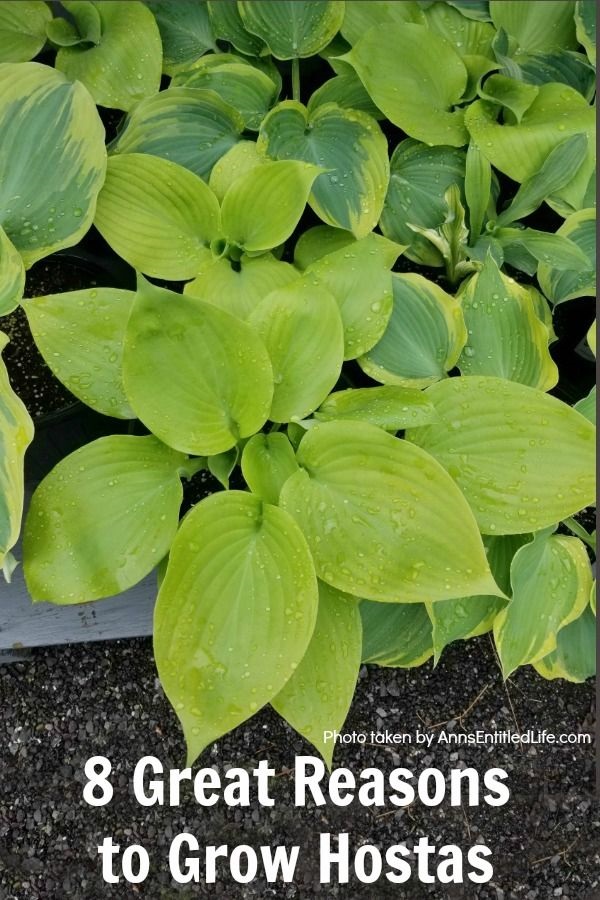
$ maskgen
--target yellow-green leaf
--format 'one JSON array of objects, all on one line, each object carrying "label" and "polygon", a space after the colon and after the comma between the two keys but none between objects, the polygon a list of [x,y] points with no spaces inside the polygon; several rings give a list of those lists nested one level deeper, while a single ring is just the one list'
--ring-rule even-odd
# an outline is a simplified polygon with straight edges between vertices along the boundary
[{"label": "yellow-green leaf", "polygon": [[313,415],[318,421],[331,421],[341,419],[364,421],[388,431],[394,432],[411,426],[427,424],[435,418],[435,412],[433,406],[422,392],[409,388],[393,385],[345,390],[332,393]]},{"label": "yellow-green leaf", "polygon": [[269,434],[259,433],[250,438],[244,447],[241,460],[241,465],[243,476],[251,491],[266,502],[276,505],[279,503],[279,495],[284,483],[298,468],[293,449],[286,435],[280,432]]},{"label": "yellow-green leaf", "polygon": [[328,44],[340,28],[344,17],[345,5],[343,0],[239,0],[237,6],[246,30],[260,38],[267,46],[275,58],[284,60],[315,55]]},{"label": "yellow-green leaf", "polygon": [[407,431],[407,438],[435,457],[454,479],[471,505],[483,534],[516,534],[538,530],[554,523],[593,503],[595,495],[595,428],[583,416],[561,401],[536,389],[495,377],[467,376],[448,379],[430,387],[426,395],[433,403],[439,418],[435,423]]},{"label": "yellow-green leaf", "polygon": [[0,62],[25,62],[36,56],[46,42],[46,27],[52,18],[52,14],[47,4],[41,0],[21,0],[17,3],[12,0],[1,0],[0,5]]},{"label": "yellow-green leaf", "polygon": [[0,316],[10,313],[18,306],[23,294],[25,279],[25,269],[21,256],[8,237],[4,230],[0,225]]},{"label": "yellow-green leaf", "polygon": [[556,640],[556,648],[547,655],[533,664],[537,672],[546,679],[552,679],[561,678],[571,682],[582,683],[596,674],[597,639],[596,620],[591,608],[587,607],[582,614],[559,631]]},{"label": "yellow-green leaf", "polygon": [[424,603],[398,603],[390,604],[364,600],[360,605],[363,633],[362,661],[384,667],[412,668],[423,665],[433,654],[432,626]]},{"label": "yellow-green leaf", "polygon": [[408,442],[402,441],[367,423],[338,421],[313,425],[301,442],[296,455],[301,470],[286,481],[281,493],[281,505],[293,515],[307,537],[319,578],[339,590],[368,599],[390,602],[420,602],[478,593],[500,594],[488,567],[481,538],[465,498],[434,459]]},{"label": "yellow-green leaf", "polygon": [[154,624],[154,651],[161,682],[183,726],[191,765],[206,746],[244,721],[279,693],[300,663],[308,647],[317,617],[318,589],[311,557],[301,532],[288,514],[246,492],[230,491],[211,496],[195,506],[184,521],[171,549],[167,571],[157,599]]},{"label": "yellow-green leaf", "polygon": [[567,238],[576,244],[589,259],[589,266],[576,269],[558,269],[553,267],[551,263],[541,263],[538,269],[538,278],[542,292],[555,304],[584,296],[595,296],[596,292],[596,210],[592,208],[581,210],[570,215],[556,233]]}]

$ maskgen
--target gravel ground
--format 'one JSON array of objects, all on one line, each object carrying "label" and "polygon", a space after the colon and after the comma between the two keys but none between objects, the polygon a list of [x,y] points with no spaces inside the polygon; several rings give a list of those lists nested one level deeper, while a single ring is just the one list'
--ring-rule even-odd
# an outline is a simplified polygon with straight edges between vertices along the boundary
[{"label": "gravel ground", "polygon": [[[145,754],[157,755],[166,768],[184,766],[184,750],[176,720],[158,685],[148,640],[36,651],[29,662],[0,668],[0,900],[83,899],[142,896],[157,900],[182,896],[238,898],[408,898],[507,900],[593,900],[600,897],[600,813],[594,793],[594,746],[454,747],[433,743],[432,748],[354,745],[339,747],[334,762],[359,772],[366,767],[423,769],[502,766],[508,771],[511,800],[504,807],[422,807],[369,809],[359,805],[294,808],[290,773],[296,754],[314,752],[268,708],[204,754],[200,763],[224,769],[233,766],[250,767],[267,757],[278,774],[272,792],[276,804],[270,808],[199,807],[188,791],[180,808],[138,806],[129,784],[134,765]],[[410,671],[364,668],[345,731],[448,732],[542,728],[554,733],[593,732],[594,684],[545,683],[530,668],[520,672],[504,687],[488,637],[450,647],[435,672],[430,665]],[[382,848],[404,842],[410,847],[425,834],[435,844],[456,843],[465,850],[477,843],[488,843],[493,852],[494,878],[487,886],[434,886],[414,881],[397,887],[382,879],[376,884],[320,885],[317,857],[319,832],[347,832],[353,849],[368,842]],[[251,885],[236,885],[226,876],[215,885],[175,886],[168,873],[168,849],[174,836],[188,830],[203,844],[299,845],[301,849],[294,885],[269,886],[258,877]],[[141,843],[150,853],[151,869],[147,881],[139,887],[103,884],[96,847],[109,834],[119,844]],[[115,794],[109,806],[93,809],[82,801],[83,767],[89,755],[104,754],[113,762]]]}]

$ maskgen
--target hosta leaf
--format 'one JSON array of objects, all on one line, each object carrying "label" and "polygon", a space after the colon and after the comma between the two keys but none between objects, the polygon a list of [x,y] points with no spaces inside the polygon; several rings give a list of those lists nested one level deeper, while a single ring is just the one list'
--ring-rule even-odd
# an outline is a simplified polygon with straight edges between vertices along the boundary
[{"label": "hosta leaf", "polygon": [[[585,253],[573,242],[562,234],[554,234],[529,228],[498,228],[494,233],[495,238],[502,245],[506,261],[517,268],[521,268],[529,274],[534,274],[538,263],[551,264],[558,270],[588,270],[592,268],[589,260]],[[520,258],[523,251],[527,257],[533,257],[533,264],[530,270],[528,261]]]},{"label": "hosta leaf", "polygon": [[102,35],[102,21],[96,5],[88,0],[70,0],[69,5],[69,18],[63,17],[56,17],[49,22],[46,27],[46,33],[50,41],[58,47],[71,47],[77,45],[85,46],[96,45],[100,42]]},{"label": "hosta leaf", "polygon": [[519,78],[525,82],[536,85],[555,82],[565,84],[579,92],[588,101],[593,99],[595,91],[595,71],[585,55],[570,50],[556,49],[551,51],[539,51],[518,57],[518,64],[513,59],[512,63],[517,69],[513,76]]},{"label": "hosta leaf", "polygon": [[232,183],[239,177],[249,172],[264,162],[263,156],[258,153],[255,141],[243,140],[233,146],[217,161],[212,169],[209,180],[209,185],[217,198],[221,202]]},{"label": "hosta leaf", "polygon": [[481,76],[492,69],[498,67],[492,52],[492,42],[496,32],[492,25],[487,22],[467,17],[451,5],[442,3],[435,3],[425,10],[425,19],[430,29],[448,41],[461,58],[469,74],[470,84],[466,94],[469,98],[475,95],[477,84]]},{"label": "hosta leaf", "polygon": [[273,291],[284,287],[298,279],[299,273],[289,264],[276,260],[270,253],[257,257],[250,257],[243,255],[235,268],[227,258],[207,258],[201,265],[197,277],[185,286],[184,293],[201,299],[213,304],[242,319],[246,319],[263,299]]},{"label": "hosta leaf", "polygon": [[574,407],[577,411],[595,425],[596,425],[596,387],[594,386],[588,395],[576,403]]},{"label": "hosta leaf", "polygon": [[344,343],[342,320],[335,300],[326,289],[303,280],[272,292],[260,302],[249,317],[248,322],[257,332],[267,349],[273,369],[274,388],[273,399],[269,418],[277,423],[299,420],[310,414],[327,396],[337,382],[342,368]]},{"label": "hosta leaf", "polygon": [[207,255],[207,246],[219,233],[219,206],[214,194],[200,178],[181,166],[156,156],[139,153],[127,153],[110,157],[106,180],[99,196],[94,224],[114,250],[135,268],[151,276],[173,280],[192,278],[199,270]]},{"label": "hosta leaf", "polygon": [[18,4],[8,0],[3,0],[0,4],[0,62],[25,62],[36,56],[46,42],[46,27],[53,17],[47,4],[41,0],[22,0]]},{"label": "hosta leaf", "polygon": [[243,119],[238,112],[212,91],[197,91],[190,87],[172,87],[138,103],[128,116],[124,127],[111,147],[111,153],[145,153],[164,158],[185,167],[206,181],[215,163],[231,148],[235,146],[244,127]]},{"label": "hosta leaf", "polygon": [[336,251],[354,244],[356,240],[349,232],[326,225],[317,225],[302,232],[294,248],[294,263],[297,268],[305,271],[311,264]]},{"label": "hosta leaf", "polygon": [[290,477],[281,491],[281,505],[295,517],[309,543],[319,578],[340,590],[369,599],[390,602],[418,602],[474,593],[499,593],[490,573],[476,524],[463,495],[429,455],[367,423],[338,421],[315,425],[307,433],[296,452],[301,471]]},{"label": "hosta leaf", "polygon": [[91,97],[82,85],[69,83],[61,73],[36,63],[0,64],[0,225],[23,259],[26,269],[35,262],[59,249],[76,244],[88,230],[93,219],[96,197],[105,177],[106,157],[103,126]]},{"label": "hosta leaf", "polygon": [[296,159],[316,164],[326,169],[314,182],[309,202],[319,217],[328,224],[351,231],[358,238],[366,236],[376,225],[382,210],[389,177],[387,142],[377,123],[368,114],[355,110],[338,108],[335,104],[318,107],[311,115],[303,105],[294,101],[283,101],[262,122],[258,145],[272,159]]},{"label": "hosta leaf", "polygon": [[341,33],[348,43],[353,45],[371,28],[375,26],[385,26],[407,22],[426,25],[425,15],[414,0],[398,3],[393,0],[372,0],[366,3],[361,0],[346,0],[345,16],[341,28]]},{"label": "hosta leaf", "polygon": [[575,13],[576,35],[579,43],[583,45],[591,62],[595,67],[596,61],[596,5],[594,0],[577,0],[575,7]]},{"label": "hosta leaf", "polygon": [[384,667],[410,668],[422,665],[433,655],[432,628],[424,603],[400,603],[391,604],[368,601],[363,601],[360,605],[363,633],[362,661]]},{"label": "hosta leaf", "polygon": [[578,92],[564,85],[554,84],[539,85],[537,96],[523,115],[520,123],[512,124],[508,122],[501,124],[496,120],[500,107],[485,101],[477,101],[469,106],[465,114],[465,123],[474,141],[495,167],[519,183],[538,172],[552,150],[572,134],[586,134],[588,138],[588,150],[586,158],[568,182],[550,198],[552,206],[556,206],[556,202],[569,205],[574,209],[580,209],[594,166],[594,111]]},{"label": "hosta leaf", "polygon": [[246,443],[242,454],[241,465],[243,476],[252,492],[268,503],[278,505],[280,492],[285,482],[298,468],[293,449],[287,437],[282,433],[264,434],[260,433],[255,435]]},{"label": "hosta leaf", "polygon": [[260,38],[246,30],[238,9],[237,0],[208,0],[207,5],[213,30],[217,38],[229,42],[240,52],[250,56],[261,56],[265,51],[265,44]]},{"label": "hosta leaf", "polygon": [[[446,645],[460,639],[465,640],[491,631],[496,615],[506,606],[506,600],[493,596],[481,595],[451,599],[438,603],[426,603],[427,609],[432,625],[434,656],[436,665]],[[511,592],[510,579],[510,565],[516,551],[531,540],[531,535],[504,535],[496,537],[486,536],[483,540],[491,570],[498,585],[509,597]]]},{"label": "hosta leaf", "polygon": [[289,59],[315,55],[329,43],[341,26],[344,16],[344,4],[336,0],[239,0],[238,7],[245,28],[265,42],[274,57],[278,59]]},{"label": "hosta leaf", "polygon": [[596,333],[597,329],[597,324],[595,319],[590,326],[586,335],[586,339],[589,347],[594,355],[595,357],[597,354],[597,337]]},{"label": "hosta leaf", "polygon": [[512,113],[516,122],[520,123],[525,112],[529,109],[539,92],[537,86],[500,74],[495,74],[486,79],[484,86],[479,88],[478,92],[481,98],[505,108]]},{"label": "hosta leaf", "polygon": [[457,364],[463,375],[494,375],[547,391],[558,383],[558,371],[548,349],[549,334],[546,326],[538,316],[531,288],[523,287],[503,274],[489,253],[482,269],[463,284],[457,296],[461,303],[468,334],[468,343],[463,349]]},{"label": "hosta leaf", "polygon": [[320,421],[328,421],[343,419],[367,422],[388,431],[395,432],[410,426],[428,424],[435,416],[435,411],[423,393],[413,389],[392,385],[380,387],[342,390],[331,394],[315,413],[314,417]]},{"label": "hosta leaf", "polygon": [[536,662],[555,649],[558,632],[581,615],[588,604],[592,578],[591,570],[584,544],[578,538],[553,535],[547,529],[535,535],[534,540],[517,551],[511,565],[512,598],[506,608],[499,613],[494,623],[494,638],[505,678],[509,676],[518,666]]},{"label": "hosta leaf", "polygon": [[379,382],[420,388],[440,379],[456,364],[467,337],[463,316],[459,302],[433,283],[418,274],[393,274],[393,308],[391,317],[382,338],[359,362],[365,372]]},{"label": "hosta leaf", "polygon": [[586,607],[582,614],[559,631],[556,640],[556,648],[546,656],[533,664],[536,671],[546,679],[562,678],[575,683],[581,683],[595,675],[596,671],[597,640],[596,635],[596,619],[591,609]]},{"label": "hosta leaf", "polygon": [[248,63],[245,59],[227,54],[217,54],[202,58],[190,69],[186,69],[175,76],[173,84],[204,91],[208,90],[214,92],[231,107],[238,111],[247,129],[257,131],[264,117],[277,98],[279,88],[266,73]]},{"label": "hosta leaf", "polygon": [[515,534],[537,530],[552,524],[594,502],[594,451],[595,429],[584,417],[559,400],[530,387],[493,377],[468,376],[446,380],[430,387],[426,394],[435,406],[440,422],[407,431],[407,438],[434,456],[450,473],[470,503],[483,534]]},{"label": "hosta leaf", "polygon": [[[111,108],[129,110],[140,100],[159,91],[162,63],[162,47],[160,33],[154,16],[143,4],[132,0],[103,0],[94,4],[100,15],[101,23],[101,39],[97,45],[83,44],[61,47],[57,54],[55,64],[70,80],[82,82],[89,91],[97,104]],[[63,5],[73,16],[77,25],[79,4],[64,0]]]},{"label": "hosta leaf", "polygon": [[184,521],[172,547],[167,572],[157,599],[154,626],[154,651],[161,682],[183,726],[190,765],[208,744],[244,721],[278,694],[301,662],[311,639],[317,614],[318,590],[310,554],[300,530],[288,514],[245,492],[232,491],[211,496],[195,506]]},{"label": "hosta leaf", "polygon": [[[33,424],[25,406],[12,389],[4,362],[0,355],[0,570],[5,562],[6,556],[18,539],[20,529],[24,498],[24,477],[23,464],[25,452],[33,438],[34,430]],[[0,354],[8,342],[7,336],[0,332]]]},{"label": "hosta leaf", "polygon": [[291,235],[303,212],[315,178],[321,173],[319,167],[294,161],[278,161],[266,163],[237,178],[226,193],[222,205],[222,229],[224,236],[229,242],[244,248],[248,253],[269,250],[284,242]]},{"label": "hosta leaf", "polygon": [[388,238],[408,246],[406,256],[425,265],[434,266],[442,265],[441,254],[431,243],[412,229],[410,224],[425,228],[435,228],[443,223],[447,212],[445,193],[451,185],[456,184],[463,190],[465,175],[465,152],[452,147],[431,147],[408,138],[400,142],[392,155],[390,181],[380,222],[381,229]]},{"label": "hosta leaf", "polygon": [[362,629],[357,599],[341,593],[321,582],[319,586],[319,600],[318,613],[314,631],[306,652],[300,663],[282,690],[272,701],[272,706],[291,726],[315,747],[330,768],[335,745],[332,741],[324,742],[325,730],[341,730],[350,707],[358,677],[361,659]]},{"label": "hosta leaf", "polygon": [[98,599],[126,590],[147,575],[167,553],[177,530],[179,510],[183,495],[179,471],[186,459],[183,455],[163,445],[153,436],[121,435],[101,438],[77,450],[61,461],[42,482],[33,494],[24,532],[24,570],[28,589],[34,601],[47,600],[61,604],[74,604]]},{"label": "hosta leaf", "polygon": [[557,233],[567,238],[578,246],[588,259],[588,266],[580,266],[575,269],[558,269],[549,262],[541,263],[538,270],[538,279],[542,290],[552,303],[556,304],[582,296],[596,296],[596,210],[591,208],[574,213],[567,218]]},{"label": "hosta leaf", "polygon": [[492,21],[497,30],[501,28],[511,37],[515,39],[521,52],[552,49],[556,47],[575,49],[577,45],[573,15],[573,0],[538,0],[534,3],[524,3],[519,0],[490,0],[489,8]]},{"label": "hosta leaf", "polygon": [[[469,214],[469,241],[471,245],[475,244],[481,233],[489,205],[492,186],[492,172],[490,162],[481,152],[479,148],[471,141],[467,150],[465,162],[465,178],[464,187],[465,199]],[[445,220],[443,218],[436,224],[440,224]]]},{"label": "hosta leaf", "polygon": [[[467,84],[467,71],[462,61],[449,42],[422,25],[408,24],[393,24],[383,27],[370,29],[342,59],[354,68],[377,107],[395,124],[412,137],[427,143],[461,146],[467,142],[468,137],[464,127],[462,110],[452,111],[452,107],[460,101]],[[439,73],[444,70],[444,78],[440,80]]]},{"label": "hosta leaf", "polygon": [[538,171],[524,181],[508,207],[497,217],[496,224],[501,227],[523,218],[536,210],[544,200],[562,188],[572,177],[584,160],[587,153],[587,138],[585,134],[576,134],[566,139],[551,150]]},{"label": "hosta leaf", "polygon": [[0,316],[8,314],[17,307],[22,297],[25,283],[25,269],[21,256],[8,237],[4,230],[0,225]]},{"label": "hosta leaf", "polygon": [[392,277],[389,271],[404,248],[376,234],[370,234],[360,240],[329,253],[313,263],[305,270],[308,282],[314,278],[328,289],[337,301],[344,328],[344,359],[353,359],[371,349],[382,336],[390,318],[392,307]]},{"label": "hosta leaf", "polygon": [[360,110],[376,119],[386,118],[375,105],[354,70],[348,67],[348,72],[342,75],[337,75],[322,84],[311,96],[306,106],[310,115],[319,107],[329,103],[333,103],[344,109]]},{"label": "hosta leaf", "polygon": [[273,386],[271,366],[264,346],[250,327],[230,314],[198,299],[173,293],[141,280],[126,331],[124,359],[124,377],[126,394],[137,415],[149,429],[166,443],[185,452],[209,456],[231,449],[242,438],[254,434],[266,421],[270,409]]},{"label": "hosta leaf", "polygon": [[239,455],[239,451],[237,446],[227,451],[217,454],[208,457],[206,466],[208,470],[220,483],[226,490],[229,488],[229,479],[238,461]]},{"label": "hosta leaf", "polygon": [[38,297],[25,301],[24,308],[36,345],[54,374],[72,393],[89,406],[101,413],[119,418],[134,419],[135,415],[126,398],[122,378],[122,362],[125,331],[133,303],[134,293],[110,288],[99,288]]},{"label": "hosta leaf", "polygon": [[161,36],[163,55],[163,72],[172,75],[180,68],[193,62],[209,50],[217,50],[206,3],[201,0],[178,0],[177,4],[169,0],[145,0],[146,5],[150,7],[156,19]]}]

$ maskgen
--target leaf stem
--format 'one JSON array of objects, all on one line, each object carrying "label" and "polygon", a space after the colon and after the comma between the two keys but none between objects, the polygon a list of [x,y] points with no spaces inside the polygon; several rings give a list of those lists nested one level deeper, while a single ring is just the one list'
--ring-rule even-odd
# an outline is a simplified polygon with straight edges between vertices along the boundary
[{"label": "leaf stem", "polygon": [[561,522],[575,535],[581,539],[585,543],[595,552],[596,548],[595,542],[590,534],[572,517],[568,517]]},{"label": "leaf stem", "polygon": [[299,58],[295,56],[292,60],[292,95],[294,100],[300,102],[300,75]]}]

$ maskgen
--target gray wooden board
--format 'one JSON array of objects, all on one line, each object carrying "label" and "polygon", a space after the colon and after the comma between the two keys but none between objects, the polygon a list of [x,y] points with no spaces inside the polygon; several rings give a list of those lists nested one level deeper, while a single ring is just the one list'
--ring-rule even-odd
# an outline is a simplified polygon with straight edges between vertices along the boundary
[{"label": "gray wooden board", "polygon": [[[46,603],[32,603],[25,584],[22,564],[14,570],[11,584],[5,584],[0,572],[0,651],[89,641],[146,636],[152,633],[153,610],[157,591],[156,578],[154,572],[133,588],[117,596],[89,603],[65,606]],[[22,559],[20,542],[14,551],[15,558]],[[3,656],[0,663],[11,661],[8,656]]]}]

